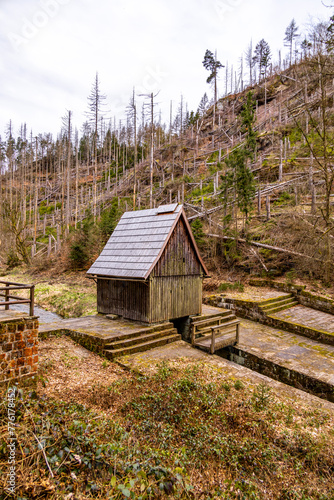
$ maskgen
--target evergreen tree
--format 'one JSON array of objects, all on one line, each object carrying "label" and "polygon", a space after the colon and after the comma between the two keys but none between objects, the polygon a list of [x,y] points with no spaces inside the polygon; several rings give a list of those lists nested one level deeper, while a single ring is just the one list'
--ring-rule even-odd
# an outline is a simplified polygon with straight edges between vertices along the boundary
[{"label": "evergreen tree", "polygon": [[200,117],[204,116],[204,115],[208,108],[209,104],[209,102],[208,97],[206,93],[204,93],[203,97],[202,97],[197,111]]},{"label": "evergreen tree", "polygon": [[267,73],[267,69],[270,63],[271,57],[271,50],[269,44],[263,39],[256,45],[255,50],[255,54],[253,59],[256,64],[257,62],[259,69],[259,78],[264,76],[265,80]]},{"label": "evergreen tree", "polygon": [[303,57],[305,60],[309,53],[311,48],[312,48],[312,43],[307,40],[307,38],[306,38],[302,41],[301,46],[301,48],[303,53]]},{"label": "evergreen tree", "polygon": [[212,83],[213,81],[214,89],[214,114],[215,112],[215,108],[217,100],[217,78],[219,69],[223,68],[224,67],[221,63],[211,51],[207,49],[205,53],[204,59],[202,63],[206,70],[210,71],[210,74],[206,81],[208,82],[206,83]]},{"label": "evergreen tree", "polygon": [[284,41],[286,46],[288,46],[290,51],[290,66],[292,62],[292,52],[294,39],[298,37],[299,36],[298,31],[298,27],[297,27],[295,19],[292,19],[292,20],[286,29]]},{"label": "evergreen tree", "polygon": [[240,113],[241,121],[241,130],[246,136],[244,146],[234,150],[225,161],[226,167],[226,174],[221,176],[222,183],[220,187],[225,205],[227,206],[232,201],[229,196],[229,193],[234,196],[239,210],[244,214],[246,223],[250,214],[255,193],[255,185],[254,176],[248,165],[248,161],[253,159],[256,148],[256,143],[257,135],[254,129],[255,115],[255,104],[251,90],[246,97],[246,101]]}]

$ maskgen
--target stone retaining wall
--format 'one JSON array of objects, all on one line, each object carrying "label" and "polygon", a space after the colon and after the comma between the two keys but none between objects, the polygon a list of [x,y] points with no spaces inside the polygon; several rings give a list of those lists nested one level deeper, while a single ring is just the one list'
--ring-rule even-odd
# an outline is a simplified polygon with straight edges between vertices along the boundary
[{"label": "stone retaining wall", "polygon": [[262,311],[257,302],[224,297],[223,294],[218,294],[205,297],[203,301],[206,304],[216,307],[220,307],[231,310],[238,316],[265,324],[274,328],[286,330],[329,345],[334,345],[334,335],[319,329],[309,327],[281,319],[268,316]]},{"label": "stone retaining wall", "polygon": [[302,305],[308,307],[327,313],[334,314],[334,300],[306,291],[304,286],[297,285],[284,283],[280,282],[276,282],[268,279],[252,279],[248,282],[251,286],[262,287],[267,287],[282,291],[288,293],[293,293],[297,301]]},{"label": "stone retaining wall", "polygon": [[310,307],[323,312],[333,314],[334,316],[334,301],[317,295],[307,291],[303,290],[298,294],[297,299],[300,304],[307,307]]},{"label": "stone retaining wall", "polygon": [[289,369],[284,366],[279,365],[269,360],[248,352],[243,347],[228,347],[229,354],[228,359],[239,364],[264,375],[307,392],[321,398],[334,402],[334,386],[326,382],[302,373],[292,369]]},{"label": "stone retaining wall", "polygon": [[260,308],[257,302],[249,300],[243,300],[225,297],[224,294],[217,294],[215,295],[211,295],[204,298],[203,301],[205,304],[216,307],[220,307],[231,310],[238,316],[242,317],[256,321],[262,322],[266,316]]},{"label": "stone retaining wall", "polygon": [[266,287],[271,288],[282,291],[286,293],[299,293],[303,290],[305,289],[305,285],[297,285],[290,283],[278,282],[268,279],[250,279],[249,281],[249,285],[257,287]]},{"label": "stone retaining wall", "polygon": [[31,317],[27,318],[18,318],[5,320],[0,322],[0,384],[35,376],[38,368],[38,329],[39,323],[37,317]]}]

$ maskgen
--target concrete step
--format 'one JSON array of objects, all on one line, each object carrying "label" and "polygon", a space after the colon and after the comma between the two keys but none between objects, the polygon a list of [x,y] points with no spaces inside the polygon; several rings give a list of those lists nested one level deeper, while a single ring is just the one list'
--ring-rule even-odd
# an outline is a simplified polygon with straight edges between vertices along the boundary
[{"label": "concrete step", "polygon": [[104,355],[109,359],[113,359],[122,356],[133,354],[139,352],[143,352],[153,348],[161,346],[180,340],[182,338],[178,333],[173,335],[169,335],[158,339],[152,340],[135,345],[124,348],[117,349],[113,350],[108,350],[108,349],[104,351]]},{"label": "concrete step", "polygon": [[162,323],[145,328],[139,331],[137,330],[133,332],[125,333],[120,333],[119,335],[115,336],[112,338],[112,342],[114,342],[120,340],[128,339],[140,336],[142,336],[159,331],[168,330],[174,327],[173,323],[169,322],[165,322],[167,323]]},{"label": "concrete step", "polygon": [[149,334],[143,333],[145,334],[139,334],[138,336],[111,342],[105,345],[105,349],[110,350],[115,350],[128,347],[146,342],[167,336],[177,334],[177,329],[173,328],[168,329],[155,332]]},{"label": "concrete step", "polygon": [[260,302],[259,305],[261,308],[267,305],[278,302],[290,299],[294,297],[295,296],[291,293],[286,295],[268,299],[266,299]]},{"label": "concrete step", "polygon": [[260,308],[264,311],[269,310],[267,309],[272,309],[273,307],[280,306],[284,304],[294,303],[295,301],[294,297],[292,296],[293,297],[288,297],[284,299],[278,300],[275,301],[264,305],[260,304]]},{"label": "concrete step", "polygon": [[296,301],[294,301],[288,304],[285,304],[281,306],[274,307],[265,311],[264,311],[267,315],[274,314],[277,312],[289,309],[294,306],[298,305],[300,304]]}]

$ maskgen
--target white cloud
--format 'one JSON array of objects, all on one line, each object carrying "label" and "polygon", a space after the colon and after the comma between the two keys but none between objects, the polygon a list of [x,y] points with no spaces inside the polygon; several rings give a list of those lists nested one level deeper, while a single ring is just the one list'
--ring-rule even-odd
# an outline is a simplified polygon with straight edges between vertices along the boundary
[{"label": "white cloud", "polygon": [[191,109],[195,109],[203,93],[212,91],[205,82],[207,75],[202,65],[205,49],[217,50],[218,57],[223,63],[227,60],[236,67],[251,38],[255,44],[260,38],[265,38],[271,46],[275,59],[279,48],[283,48],[284,31],[294,16],[299,25],[308,21],[308,14],[328,18],[331,13],[319,0],[251,0],[141,0],[123,0],[119,2],[95,0],[2,0],[0,14],[1,29],[0,38],[2,84],[0,94],[1,117],[0,122],[0,134],[11,118],[17,130],[24,121],[36,133],[52,131],[55,135],[60,129],[60,118],[68,108],[74,110],[74,120],[79,128],[85,119],[84,112],[87,108],[87,99],[96,71],[100,72],[101,90],[108,95],[108,108],[119,117],[128,102],[133,86],[143,92],[161,89],[158,99],[168,120],[169,101],[173,99],[175,110],[182,92]]}]

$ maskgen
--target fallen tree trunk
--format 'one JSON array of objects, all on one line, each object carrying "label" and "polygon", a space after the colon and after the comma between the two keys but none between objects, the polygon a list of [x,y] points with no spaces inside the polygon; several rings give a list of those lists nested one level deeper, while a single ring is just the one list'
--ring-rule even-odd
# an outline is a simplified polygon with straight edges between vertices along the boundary
[{"label": "fallen tree trunk", "polygon": [[226,236],[222,236],[213,234],[208,234],[209,238],[210,237],[216,238],[224,240],[236,241],[237,240],[238,242],[247,244],[253,246],[267,249],[275,251],[279,253],[283,253],[294,256],[299,257],[300,257],[312,260],[319,262],[323,262],[323,260],[322,259],[318,259],[312,256],[311,256],[290,250],[261,243],[254,241],[248,241],[244,239]]}]

